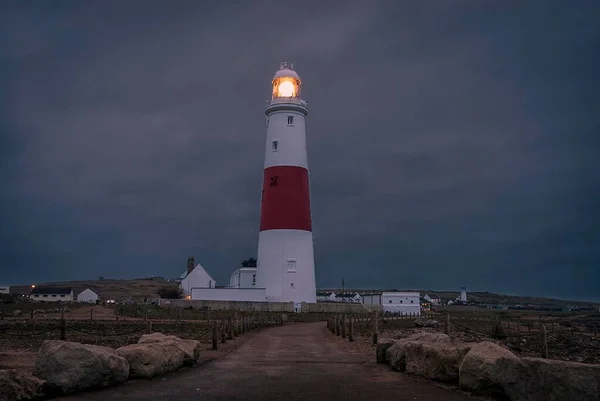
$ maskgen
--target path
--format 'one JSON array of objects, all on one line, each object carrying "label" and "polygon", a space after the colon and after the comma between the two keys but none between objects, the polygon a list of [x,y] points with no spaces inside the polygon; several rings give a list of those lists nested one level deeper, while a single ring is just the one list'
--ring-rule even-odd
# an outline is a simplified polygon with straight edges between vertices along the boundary
[{"label": "path", "polygon": [[131,381],[119,387],[61,398],[61,400],[80,401],[126,401],[186,401],[193,400],[282,401],[360,400],[429,401],[460,401],[472,398],[393,371],[389,367],[375,364],[373,352],[366,353],[366,348],[344,341],[328,332],[322,322],[284,325],[247,334],[245,342],[238,349],[215,360],[199,366],[148,381]]}]

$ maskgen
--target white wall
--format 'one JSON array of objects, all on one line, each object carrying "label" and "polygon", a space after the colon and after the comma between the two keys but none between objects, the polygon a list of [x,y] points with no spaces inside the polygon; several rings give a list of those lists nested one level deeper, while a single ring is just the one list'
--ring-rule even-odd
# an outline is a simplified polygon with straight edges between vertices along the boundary
[{"label": "white wall", "polygon": [[[268,116],[268,122],[266,143],[264,168],[282,165],[296,166],[308,168],[306,143],[305,118],[303,114],[299,112],[290,110],[276,111]],[[287,125],[288,116],[293,116],[293,125]],[[273,141],[277,141],[277,150],[273,150]]]},{"label": "white wall", "polygon": [[265,302],[267,300],[264,288],[191,288],[191,299],[196,300],[232,301],[242,301]]},{"label": "white wall", "polygon": [[199,262],[190,273],[183,279],[181,281],[180,285],[183,290],[184,295],[190,295],[191,288],[214,288],[216,284],[215,280],[208,273]]},{"label": "white wall", "polygon": [[0,286],[0,294],[9,294],[10,292],[10,287],[6,286]]},{"label": "white wall", "polygon": [[257,268],[242,268],[235,271],[231,274],[229,283],[229,287],[236,288],[257,288],[255,277]]},{"label": "white wall", "polygon": [[[267,230],[259,232],[258,264],[257,275],[257,287],[266,288],[266,294],[269,301],[274,302],[301,302],[316,303],[316,288],[312,232],[300,230]],[[295,261],[295,269],[291,270],[287,267],[290,260]]]},{"label": "white wall", "polygon": [[71,293],[67,295],[63,294],[32,294],[29,298],[34,301],[47,302],[64,302],[73,301],[74,297],[73,296],[73,292],[71,292]]},{"label": "white wall", "polygon": [[370,294],[366,295],[362,295],[362,303],[366,305],[381,305],[382,303],[382,295],[380,294]]},{"label": "white wall", "polygon": [[381,298],[384,311],[406,314],[420,315],[421,310],[420,301],[420,293],[416,292],[383,292]]},{"label": "white wall", "polygon": [[77,295],[77,301],[79,302],[94,303],[98,300],[98,296],[95,292],[88,288]]}]

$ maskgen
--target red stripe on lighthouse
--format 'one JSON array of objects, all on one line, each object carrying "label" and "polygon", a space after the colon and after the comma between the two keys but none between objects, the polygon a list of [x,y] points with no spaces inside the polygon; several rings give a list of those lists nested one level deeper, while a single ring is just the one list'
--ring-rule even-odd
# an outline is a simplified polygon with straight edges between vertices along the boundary
[{"label": "red stripe on lighthouse", "polygon": [[261,211],[260,231],[276,229],[292,229],[312,231],[309,188],[308,170],[302,167],[290,166],[273,166],[265,169],[264,174]]}]

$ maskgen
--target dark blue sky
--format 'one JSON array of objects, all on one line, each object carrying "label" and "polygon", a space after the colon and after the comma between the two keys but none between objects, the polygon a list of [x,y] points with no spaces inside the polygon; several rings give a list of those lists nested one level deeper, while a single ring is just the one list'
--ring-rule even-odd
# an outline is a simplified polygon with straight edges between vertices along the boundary
[{"label": "dark blue sky", "polygon": [[130,1],[2,1],[0,14],[0,284],[111,277],[177,276],[185,269],[187,257],[193,255],[223,284],[243,259],[256,255],[265,130],[263,108],[270,95],[270,81],[281,60],[292,60],[304,81],[303,95],[311,103],[307,126],[318,287],[337,286],[344,277],[347,286],[456,289],[463,285],[474,290],[600,300],[600,5],[597,1],[493,2],[459,1],[406,2],[394,1],[255,1],[224,5],[219,1]]}]

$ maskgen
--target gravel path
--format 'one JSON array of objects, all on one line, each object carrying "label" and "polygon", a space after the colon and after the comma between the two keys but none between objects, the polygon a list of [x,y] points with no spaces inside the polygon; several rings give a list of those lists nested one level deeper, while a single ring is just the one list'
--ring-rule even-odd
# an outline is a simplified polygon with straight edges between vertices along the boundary
[{"label": "gravel path", "polygon": [[364,400],[423,401],[455,401],[472,399],[467,395],[442,388],[426,381],[421,381],[400,373],[392,371],[389,367],[375,364],[372,351],[363,346],[345,341],[333,335],[326,330],[324,323],[300,323],[265,329],[246,335],[240,339],[239,349],[218,356],[213,360],[191,368],[148,381],[131,381],[119,387],[61,398],[61,400],[81,401],[120,400],[153,401],[161,400],[186,401],[190,400],[289,401],[303,400],[312,401],[329,400],[342,401]]}]

